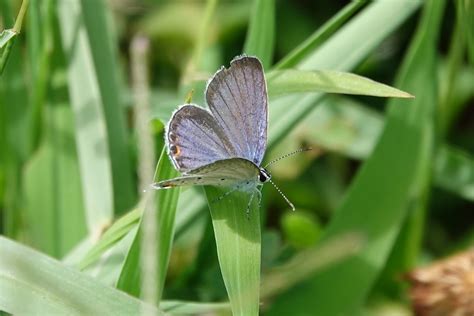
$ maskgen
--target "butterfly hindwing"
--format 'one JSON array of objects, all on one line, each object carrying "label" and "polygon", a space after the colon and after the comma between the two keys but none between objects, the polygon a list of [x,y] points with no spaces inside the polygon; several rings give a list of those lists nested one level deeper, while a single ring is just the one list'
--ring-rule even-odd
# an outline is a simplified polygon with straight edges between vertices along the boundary
[{"label": "butterfly hindwing", "polygon": [[178,186],[201,185],[228,186],[229,187],[237,185],[241,183],[249,185],[256,182],[259,174],[259,168],[251,161],[241,158],[232,158],[228,159],[220,160],[193,170],[180,177],[175,178],[158,182],[152,185],[156,188],[169,188]]}]

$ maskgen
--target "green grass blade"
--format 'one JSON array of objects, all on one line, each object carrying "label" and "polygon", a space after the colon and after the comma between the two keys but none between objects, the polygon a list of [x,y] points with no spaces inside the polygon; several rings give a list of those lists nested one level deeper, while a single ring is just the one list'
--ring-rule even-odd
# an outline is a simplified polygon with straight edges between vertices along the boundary
[{"label": "green grass blade", "polygon": [[88,37],[82,16],[80,4],[76,2],[67,3],[59,0],[58,7],[59,24],[61,32],[63,47],[68,65],[67,69],[70,98],[75,118],[75,129],[82,185],[82,190],[84,197],[88,227],[91,234],[97,235],[102,231],[104,226],[110,223],[114,215],[112,169],[109,147],[109,140],[100,91]]},{"label": "green grass blade", "polygon": [[362,7],[366,4],[366,1],[352,1],[343,8],[320,28],[313,33],[313,34],[275,65],[274,69],[293,68],[306,57],[311,54],[338,29],[342,25]]},{"label": "green grass blade", "polygon": [[255,0],[252,8],[251,9],[251,16],[243,52],[246,54],[259,57],[262,62],[264,69],[268,69],[272,62],[275,34],[275,0]]},{"label": "green grass blade", "polygon": [[[27,85],[23,84],[25,81],[25,64],[22,54],[22,49],[21,45],[12,45],[12,50],[8,59],[8,65],[1,76],[0,91],[0,135],[2,144],[0,158],[2,165],[2,170],[5,183],[0,185],[5,185],[0,190],[3,212],[2,224],[4,234],[12,237],[16,236],[23,229],[21,220],[23,207],[21,199],[17,198],[21,195],[21,188],[22,164],[27,160],[27,119],[29,107],[29,101]],[[10,1],[0,1],[0,15],[5,24],[10,25],[14,23],[14,18],[12,13]],[[24,37],[17,37],[17,41],[21,42]]]},{"label": "green grass blade", "polygon": [[122,239],[129,231],[136,227],[138,223],[142,213],[141,209],[136,208],[123,216],[116,221],[114,223],[103,235],[99,241],[88,251],[77,265],[80,270],[85,268],[100,258],[101,255],[111,247],[118,241]]},{"label": "green grass blade", "polygon": [[[41,24],[42,28],[41,51],[38,56],[32,56],[32,64],[35,85],[33,90],[32,105],[29,115],[29,149],[31,153],[36,149],[42,136],[42,126],[44,106],[45,106],[47,95],[46,96],[50,83],[50,77],[52,65],[52,60],[55,56],[59,60],[59,54],[53,56],[55,38],[54,40],[54,13],[55,1],[53,0],[43,1],[45,7],[44,9],[45,13]],[[33,11],[39,11],[36,2],[32,7]],[[32,36],[37,35],[34,32]],[[30,42],[34,41],[32,38]],[[34,28],[35,26],[30,27]]]},{"label": "green grass blade", "polygon": [[[418,7],[420,3],[416,1],[377,1],[370,4],[329,39],[319,48],[306,56],[296,67],[302,70],[323,69],[333,69],[343,71],[347,71],[353,68],[359,63],[384,39]],[[308,95],[300,96],[286,96],[272,102],[270,107],[269,142],[268,146],[270,149],[313,109],[316,102],[320,101],[323,95],[319,92]],[[366,36],[366,30],[372,30],[370,38]]]},{"label": "green grass blade", "polygon": [[[432,1],[427,3],[424,17],[402,68],[400,79],[400,86],[417,94],[417,98],[410,103],[397,99],[391,103],[388,119],[383,133],[373,153],[358,173],[350,188],[349,193],[325,232],[323,240],[351,231],[362,233],[367,237],[367,246],[356,256],[314,277],[310,280],[277,300],[269,315],[280,315],[286,311],[294,315],[304,315],[309,308],[313,314],[324,315],[340,315],[351,314],[361,308],[374,282],[384,266],[391,249],[402,226],[405,215],[410,206],[419,205],[419,200],[424,198],[424,192],[427,184],[426,175],[430,169],[430,157],[434,142],[434,122],[432,114],[435,108],[436,93],[435,84],[430,78],[434,78],[434,45],[444,3]],[[344,305],[333,299],[335,297],[344,297]],[[304,309],[294,310],[295,306],[304,305]]]},{"label": "green grass blade", "polygon": [[0,34],[0,49],[3,49],[6,44],[14,38],[17,34],[16,32],[15,32],[11,29],[5,29],[7,30],[3,30]]},{"label": "green grass blade", "polygon": [[[16,37],[12,35],[21,33],[20,32],[22,27],[22,22],[26,12],[28,6],[29,0],[23,0],[20,9],[16,18],[15,23],[12,29],[7,31],[6,33],[2,32],[2,38],[1,42],[4,42],[4,47],[0,57],[0,76],[2,75],[9,57]],[[3,44],[0,48],[2,49]]]},{"label": "green grass blade", "polygon": [[474,65],[474,20],[474,3],[469,0],[465,0],[463,1],[459,1],[455,2],[457,10],[457,19],[459,19],[463,26],[463,31],[465,38],[467,49],[467,53],[468,59],[471,65]]},{"label": "green grass blade", "polygon": [[0,310],[15,314],[84,315],[137,315],[143,310],[160,314],[157,309],[112,288],[102,285],[95,280],[60,263],[46,256],[3,237],[0,237],[0,280]]},{"label": "green grass blade", "polygon": [[25,223],[36,223],[28,226],[26,232],[30,243],[48,254],[59,258],[72,248],[77,242],[87,234],[79,177],[79,170],[74,139],[73,116],[67,104],[56,104],[45,109],[46,119],[44,139],[38,150],[26,166],[23,177],[25,200]]},{"label": "green grass blade", "polygon": [[257,193],[254,197],[247,217],[246,212],[250,198],[250,194],[237,191],[218,202],[212,202],[227,191],[212,187],[206,187],[205,189],[210,208],[216,241],[219,263],[228,294],[232,309],[233,315],[258,315],[259,307],[260,268],[261,254],[260,212]]},{"label": "green grass blade", "polygon": [[198,302],[178,301],[174,301],[169,300],[163,301],[160,305],[160,307],[163,311],[172,315],[206,315],[210,314],[215,315],[225,315],[230,312],[230,307],[229,303],[204,303]]},{"label": "green grass blade", "polygon": [[[307,281],[299,285],[297,290],[290,291],[276,299],[268,315],[280,315],[284,314],[303,315],[309,310],[313,314],[330,316],[351,313],[362,305],[378,272],[383,268],[384,261],[390,251],[388,247],[395,239],[403,217],[400,211],[405,205],[412,181],[412,176],[416,171],[416,163],[420,157],[421,135],[419,131],[397,121],[393,121],[388,124],[372,157],[358,174],[342,207],[336,211],[337,217],[332,220],[325,234],[324,240],[337,236],[346,232],[356,232],[366,235],[367,245],[359,255],[334,266],[323,273],[317,274]],[[378,182],[374,188],[374,177],[390,178],[390,181]],[[341,304],[339,299],[331,299],[335,297],[344,297],[344,304]],[[389,157],[393,157],[390,161],[390,168],[386,168]],[[400,156],[401,151],[408,154]],[[396,148],[392,143],[397,143]]]},{"label": "green grass blade", "polygon": [[[167,190],[159,190],[150,194],[150,200],[144,202],[149,203],[156,198],[158,208],[156,221],[158,226],[156,234],[156,254],[158,259],[157,284],[158,301],[160,300],[163,292],[171,250],[171,246],[173,242],[175,225],[175,215],[178,202],[179,188]],[[140,253],[141,231],[139,228],[137,234],[133,242],[123,266],[119,279],[117,283],[117,287],[137,297],[140,293],[140,262],[142,254]],[[179,174],[174,168],[169,159],[165,150],[163,150],[160,157],[156,172],[156,181],[175,177]]]},{"label": "green grass blade", "polygon": [[114,203],[114,209],[115,213],[121,213],[131,208],[136,202],[136,192],[135,185],[132,175],[132,169],[130,155],[128,148],[128,133],[126,129],[125,113],[123,103],[122,91],[119,85],[118,72],[119,67],[115,53],[117,44],[113,42],[110,28],[107,19],[107,9],[104,1],[96,1],[82,0],[81,2],[84,24],[87,30],[87,36],[89,43],[89,49],[93,62],[107,130],[110,159],[112,168]]},{"label": "green grass blade", "polygon": [[474,158],[461,150],[444,146],[437,152],[434,170],[434,179],[437,186],[457,194],[474,202]]},{"label": "green grass blade", "polygon": [[[136,208],[123,216],[114,222],[101,237],[99,241],[92,245],[88,238],[81,243],[84,246],[74,250],[66,256],[68,264],[76,266],[80,269],[86,268],[97,261],[101,257],[103,253],[107,251],[111,248],[119,241],[125,237],[129,232],[138,226],[142,211],[140,208]],[[186,228],[199,213],[199,212],[206,204],[204,197],[195,190],[186,190],[180,194],[177,208],[179,211],[176,215],[176,220],[175,227],[177,235],[185,231]]]},{"label": "green grass blade", "polygon": [[[331,96],[324,99],[317,108],[306,117],[291,133],[289,137],[303,139],[311,144],[315,144],[326,150],[339,153],[350,158],[364,160],[370,155],[382,131],[384,123],[384,118],[380,113],[349,98],[337,96]],[[474,158],[464,151],[444,144],[434,153],[434,184],[438,187],[458,195],[474,202],[474,172],[473,168]],[[459,95],[465,95],[468,91],[461,93]]]},{"label": "green grass blade", "polygon": [[327,241],[322,245],[304,250],[297,254],[282,265],[269,269],[263,277],[262,284],[262,298],[268,299],[288,289],[314,275],[314,273],[332,265],[357,253],[361,249],[365,242],[363,237],[355,233],[348,233],[345,235],[339,236]]},{"label": "green grass blade", "polygon": [[383,97],[413,98],[413,96],[405,92],[389,86],[355,74],[328,70],[313,71],[291,70],[282,70],[280,71],[272,71],[267,75],[269,94],[274,97],[291,93],[304,92],[321,92],[346,94],[365,95]]}]

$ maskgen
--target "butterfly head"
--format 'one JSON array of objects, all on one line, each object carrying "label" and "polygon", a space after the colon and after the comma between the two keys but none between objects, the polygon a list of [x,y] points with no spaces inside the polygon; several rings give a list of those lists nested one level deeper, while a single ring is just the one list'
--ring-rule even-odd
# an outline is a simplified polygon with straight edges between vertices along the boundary
[{"label": "butterfly head", "polygon": [[260,168],[259,177],[259,181],[262,183],[268,182],[271,178],[271,174],[264,168]]}]

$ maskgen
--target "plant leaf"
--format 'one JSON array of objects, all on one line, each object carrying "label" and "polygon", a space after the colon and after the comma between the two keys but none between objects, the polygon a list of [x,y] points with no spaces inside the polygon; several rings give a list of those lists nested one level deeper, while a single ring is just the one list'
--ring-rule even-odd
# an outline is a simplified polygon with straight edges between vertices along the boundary
[{"label": "plant leaf", "polygon": [[112,167],[109,148],[109,137],[107,133],[106,119],[104,116],[102,100],[90,49],[88,37],[82,16],[79,2],[66,3],[61,1],[58,4],[58,13],[63,46],[68,64],[68,79],[70,99],[75,117],[75,129],[83,195],[89,232],[93,235],[97,236],[102,232],[103,228],[111,223],[114,214],[113,199],[113,188]]},{"label": "plant leaf", "polygon": [[44,109],[49,124],[45,124],[43,142],[27,164],[23,174],[25,201],[25,219],[27,223],[35,223],[35,225],[28,225],[25,231],[29,242],[37,248],[52,256],[60,258],[68,251],[82,238],[87,234],[87,228],[84,216],[84,207],[82,202],[81,185],[79,178],[79,170],[74,139],[73,120],[72,112],[68,104],[55,104]]},{"label": "plant leaf", "polygon": [[148,305],[117,290],[101,284],[92,278],[65,266],[51,258],[3,237],[0,237],[0,284],[0,309],[12,314],[87,315],[137,315],[144,311],[161,314],[155,307]]},{"label": "plant leaf", "polygon": [[225,189],[210,187],[205,187],[206,193],[210,208],[216,241],[219,263],[230,301],[233,315],[258,315],[259,307],[259,298],[261,251],[260,212],[258,198],[255,194],[247,216],[246,212],[250,198],[248,193],[237,191],[230,194],[220,201],[215,201],[225,193]]},{"label": "plant leaf", "polygon": [[[310,54],[308,53],[305,57],[295,68],[302,70],[308,70],[324,68],[345,71],[352,69],[359,63],[384,39],[421,4],[416,1],[377,1],[372,2],[321,46]],[[267,150],[271,150],[274,145],[283,137],[301,120],[311,111],[315,108],[315,104],[321,100],[323,93],[312,93],[302,96],[292,95],[281,97],[276,100],[272,101],[269,113],[269,123],[268,137],[269,141]],[[371,36],[367,38],[366,33],[368,29],[371,30]]]},{"label": "plant leaf", "polygon": [[[374,282],[384,266],[399,233],[408,209],[422,197],[427,184],[426,175],[430,169],[430,158],[434,144],[434,115],[436,90],[433,78],[435,73],[434,64],[434,45],[444,3],[433,1],[427,3],[422,22],[405,60],[399,80],[401,86],[412,90],[420,96],[409,104],[407,100],[396,99],[391,102],[386,124],[382,135],[373,153],[360,170],[352,184],[346,198],[327,228],[322,240],[334,237],[349,231],[361,233],[367,237],[367,246],[357,255],[315,276],[292,291],[276,300],[269,315],[280,315],[291,311],[291,315],[305,315],[308,309],[313,313],[330,316],[352,314],[359,310],[365,301]],[[335,297],[344,297],[344,304],[332,298]],[[295,306],[305,306],[296,311]]]},{"label": "plant leaf", "polygon": [[276,96],[298,92],[317,92],[364,95],[383,97],[413,98],[413,96],[405,92],[389,86],[355,74],[343,72],[327,70],[310,71],[296,70],[279,70],[270,72],[267,76],[269,92],[270,96]]},{"label": "plant leaf", "polygon": [[160,307],[163,311],[172,315],[202,315],[206,314],[219,315],[224,312],[230,312],[230,307],[229,303],[205,303],[197,302],[179,301],[175,301],[167,300],[161,302]]},{"label": "plant leaf", "polygon": [[351,1],[328,21],[324,25],[319,28],[308,38],[283,58],[275,65],[274,69],[281,69],[294,67],[305,58],[310,55],[335,32],[359,9],[366,4],[366,1]]},{"label": "plant leaf", "polygon": [[10,29],[5,29],[7,30],[3,30],[0,34],[0,49],[3,49],[6,44],[14,38],[17,34],[14,30]]},{"label": "plant leaf", "polygon": [[104,1],[97,1],[81,0],[82,15],[87,33],[89,54],[92,58],[95,73],[107,130],[109,151],[112,171],[114,203],[114,212],[119,214],[133,207],[136,202],[136,192],[134,179],[132,177],[132,170],[129,149],[127,144],[128,134],[126,127],[126,123],[122,93],[123,90],[119,83],[118,64],[114,51],[116,51],[118,46],[114,40],[108,23],[106,7]]},{"label": "plant leaf", "polygon": [[[161,299],[167,272],[168,264],[171,252],[171,246],[173,242],[175,225],[175,218],[180,188],[175,188],[170,190],[158,190],[150,194],[146,203],[157,200],[157,225],[156,246],[157,250],[156,255],[158,259],[157,283],[158,299]],[[141,229],[139,228],[122,268],[121,274],[117,283],[117,287],[133,295],[139,296],[140,292],[140,261],[142,256],[140,247],[141,237]],[[179,174],[169,160],[165,147],[163,149],[156,170],[156,180],[169,179],[178,176]]]},{"label": "plant leaf", "polygon": [[244,53],[250,55],[259,57],[265,69],[267,69],[271,65],[274,48],[275,18],[275,0],[255,0],[254,5],[251,9],[251,17],[244,47]]},{"label": "plant leaf", "polygon": [[114,222],[114,224],[109,227],[101,237],[99,241],[88,251],[77,265],[79,269],[84,269],[92,263],[99,259],[101,255],[123,237],[138,224],[142,213],[142,209],[136,208],[123,216]]},{"label": "plant leaf", "polygon": [[435,177],[434,178],[436,185],[442,188],[455,193],[474,202],[474,158],[465,152],[455,148],[444,146],[437,153],[434,168]]}]

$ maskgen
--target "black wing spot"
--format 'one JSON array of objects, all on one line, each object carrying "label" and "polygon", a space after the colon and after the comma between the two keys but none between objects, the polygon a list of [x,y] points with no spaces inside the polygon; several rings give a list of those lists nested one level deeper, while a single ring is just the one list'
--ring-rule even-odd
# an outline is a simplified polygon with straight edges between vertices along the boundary
[{"label": "black wing spot", "polygon": [[202,178],[203,177],[198,177],[197,180],[201,180]]},{"label": "black wing spot", "polygon": [[221,178],[221,181],[224,181],[225,179],[226,178]]}]

